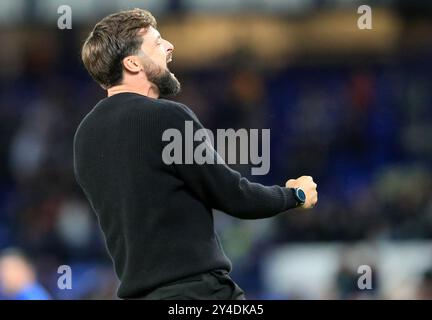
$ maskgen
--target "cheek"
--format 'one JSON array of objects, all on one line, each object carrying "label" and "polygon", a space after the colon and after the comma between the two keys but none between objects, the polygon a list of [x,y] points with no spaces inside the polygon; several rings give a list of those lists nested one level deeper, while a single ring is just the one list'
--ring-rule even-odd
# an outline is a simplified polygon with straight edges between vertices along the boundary
[{"label": "cheek", "polygon": [[159,50],[155,50],[151,56],[149,56],[150,59],[153,63],[162,67],[166,67],[166,58],[167,58],[163,51],[158,49]]},{"label": "cheek", "polygon": [[165,66],[166,64],[166,60],[167,58],[165,54],[159,54],[158,57],[158,61],[160,64]]}]

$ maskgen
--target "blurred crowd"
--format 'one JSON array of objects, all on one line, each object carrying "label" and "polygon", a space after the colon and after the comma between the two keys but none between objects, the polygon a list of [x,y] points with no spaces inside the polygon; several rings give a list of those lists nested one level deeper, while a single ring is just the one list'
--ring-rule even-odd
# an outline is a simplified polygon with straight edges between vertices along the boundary
[{"label": "blurred crowd", "polygon": [[[233,166],[253,181],[283,185],[287,179],[311,174],[318,183],[319,204],[312,212],[305,214],[293,211],[259,223],[242,221],[217,213],[217,227],[228,255],[232,258],[235,266],[233,277],[247,290],[261,297],[260,260],[264,252],[289,242],[432,239],[432,201],[429,195],[432,185],[431,165],[432,161],[432,61],[427,51],[414,54],[398,54],[384,63],[367,59],[337,60],[327,63],[301,63],[270,71],[254,67],[254,61],[236,56],[223,66],[196,71],[184,70],[176,75],[183,85],[183,93],[176,99],[192,107],[206,128],[271,128],[271,168],[267,176],[247,176],[250,171],[241,166]],[[61,299],[114,298],[117,284],[96,218],[73,176],[72,149],[73,136],[80,121],[105,93],[88,77],[79,61],[79,42],[52,37],[47,39],[40,38],[30,43],[16,66],[8,65],[0,71],[0,249],[18,248],[22,251],[6,250],[0,259],[0,298],[32,297]],[[342,267],[334,282],[341,298],[353,296],[350,271]],[[74,281],[73,290],[58,290],[58,265],[72,266]],[[431,270],[424,274],[419,296],[431,298]],[[23,270],[17,280],[8,270]]]}]

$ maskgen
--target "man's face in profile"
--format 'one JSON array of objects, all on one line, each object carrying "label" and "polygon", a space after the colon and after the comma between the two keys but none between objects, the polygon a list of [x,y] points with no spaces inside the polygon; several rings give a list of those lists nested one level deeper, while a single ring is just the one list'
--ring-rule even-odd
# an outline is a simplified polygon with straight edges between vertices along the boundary
[{"label": "man's face in profile", "polygon": [[160,96],[164,97],[176,95],[180,92],[181,86],[174,74],[168,69],[168,63],[172,61],[172,58],[174,47],[170,42],[162,38],[159,32],[154,27],[149,27],[147,31],[142,35],[143,41],[140,52],[138,56],[144,67],[144,70],[149,81],[156,85],[159,90]]}]

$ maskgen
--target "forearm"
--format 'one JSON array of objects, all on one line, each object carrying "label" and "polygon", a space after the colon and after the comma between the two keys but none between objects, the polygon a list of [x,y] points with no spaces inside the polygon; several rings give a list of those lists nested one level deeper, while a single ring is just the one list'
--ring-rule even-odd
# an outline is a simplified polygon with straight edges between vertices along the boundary
[{"label": "forearm", "polygon": [[182,179],[191,191],[207,205],[233,216],[243,219],[260,219],[274,216],[296,206],[296,202],[291,189],[278,186],[267,186],[257,183],[251,182],[224,164],[207,164],[203,165],[178,165],[178,171]]},{"label": "forearm", "polygon": [[[186,164],[182,163],[175,163],[176,171],[180,179],[184,181],[186,187],[199,199],[207,206],[220,210],[238,218],[247,219],[257,219],[271,217],[296,206],[296,202],[293,194],[290,189],[278,186],[265,186],[261,184],[251,182],[227,166],[216,152],[211,144],[206,144],[206,153],[212,161],[199,164],[195,162]],[[186,137],[185,130],[185,121],[193,122],[193,137],[197,130],[204,129],[199,120],[184,106],[184,110],[176,109],[174,113],[169,116],[169,127],[174,128],[182,133],[182,137]],[[193,141],[194,151],[203,141]]]}]

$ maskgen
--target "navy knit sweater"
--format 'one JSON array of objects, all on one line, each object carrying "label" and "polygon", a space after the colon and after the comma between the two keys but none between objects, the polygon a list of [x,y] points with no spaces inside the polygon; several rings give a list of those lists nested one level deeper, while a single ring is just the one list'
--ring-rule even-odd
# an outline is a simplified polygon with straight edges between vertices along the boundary
[{"label": "navy knit sweater", "polygon": [[122,93],[101,100],[86,116],[77,129],[74,140],[74,168],[76,177],[97,216],[106,241],[108,251],[113,260],[115,269],[121,283],[117,293],[120,298],[140,297],[157,287],[185,277],[215,269],[231,270],[231,263],[224,253],[214,230],[212,208],[242,219],[258,219],[270,217],[295,207],[296,203],[290,189],[278,186],[266,186],[251,182],[224,164],[165,164],[162,158],[162,150],[168,143],[161,140],[165,129],[176,128],[184,133],[185,121],[193,121],[194,131],[203,128],[193,112],[184,105],[164,99],[154,99],[134,93]]}]

